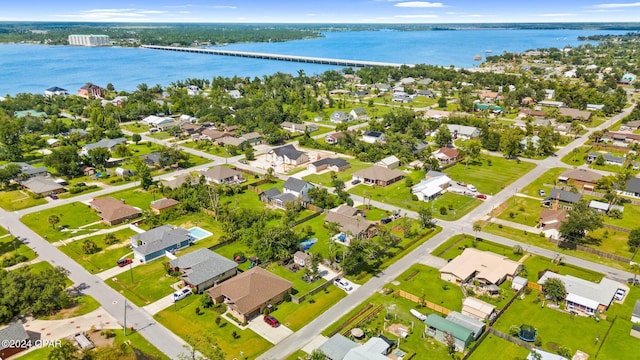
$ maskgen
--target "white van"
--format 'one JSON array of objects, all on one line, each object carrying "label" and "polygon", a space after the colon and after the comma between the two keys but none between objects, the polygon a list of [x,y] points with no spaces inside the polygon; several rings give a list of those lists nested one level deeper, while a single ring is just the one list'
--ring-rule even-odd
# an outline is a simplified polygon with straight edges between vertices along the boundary
[{"label": "white van", "polygon": [[467,187],[467,189],[471,191],[472,192],[477,192],[477,191],[476,187],[470,184],[468,184]]}]

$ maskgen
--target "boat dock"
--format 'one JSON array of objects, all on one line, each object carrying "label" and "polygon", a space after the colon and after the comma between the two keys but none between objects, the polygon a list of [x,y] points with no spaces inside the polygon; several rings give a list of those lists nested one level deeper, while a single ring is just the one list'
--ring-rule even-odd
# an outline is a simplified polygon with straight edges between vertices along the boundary
[{"label": "boat dock", "polygon": [[250,58],[295,62],[319,64],[339,66],[350,67],[363,67],[382,66],[397,67],[406,66],[413,67],[413,64],[405,64],[369,61],[353,60],[314,57],[265,53],[226,50],[218,49],[210,49],[187,47],[159,46],[155,45],[141,45],[142,48],[171,51],[195,53],[212,55],[231,56]]}]

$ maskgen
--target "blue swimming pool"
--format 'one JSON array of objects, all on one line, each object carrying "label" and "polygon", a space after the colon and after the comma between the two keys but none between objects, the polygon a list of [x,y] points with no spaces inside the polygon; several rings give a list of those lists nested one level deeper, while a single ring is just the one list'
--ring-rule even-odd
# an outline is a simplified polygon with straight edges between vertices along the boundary
[{"label": "blue swimming pool", "polygon": [[297,245],[303,249],[303,251],[306,251],[317,242],[317,238],[311,238],[313,239],[308,239],[301,242]]},{"label": "blue swimming pool", "polygon": [[213,235],[212,233],[203,229],[199,227],[193,227],[189,229],[188,230],[189,234],[196,240],[200,240],[204,238],[206,238]]}]

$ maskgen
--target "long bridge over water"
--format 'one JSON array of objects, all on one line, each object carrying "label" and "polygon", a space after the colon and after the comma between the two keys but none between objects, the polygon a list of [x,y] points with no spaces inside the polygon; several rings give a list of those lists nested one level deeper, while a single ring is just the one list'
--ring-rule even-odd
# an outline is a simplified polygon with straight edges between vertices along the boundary
[{"label": "long bridge over water", "polygon": [[406,66],[413,67],[413,64],[407,64],[367,61],[326,58],[278,54],[253,52],[237,51],[217,49],[211,49],[187,47],[160,46],[154,45],[141,45],[142,48],[161,50],[184,52],[226,56],[232,56],[250,58],[295,62],[319,64],[339,66],[350,67],[361,67],[382,66],[397,67]]}]

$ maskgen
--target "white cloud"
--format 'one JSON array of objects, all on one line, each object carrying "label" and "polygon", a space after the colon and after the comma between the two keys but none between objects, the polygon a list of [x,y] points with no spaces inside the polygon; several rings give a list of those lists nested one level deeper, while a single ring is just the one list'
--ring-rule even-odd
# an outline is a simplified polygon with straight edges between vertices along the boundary
[{"label": "white cloud", "polygon": [[305,16],[314,17],[318,15],[314,13],[308,13],[304,15],[307,15]]},{"label": "white cloud", "polygon": [[592,6],[595,8],[617,8],[636,7],[640,7],[640,2],[636,2],[634,3],[610,3],[598,4]]},{"label": "white cloud", "polygon": [[394,6],[399,7],[420,8],[441,8],[446,6],[442,3],[438,2],[413,1],[412,1],[410,2],[400,2],[394,5]]},{"label": "white cloud", "polygon": [[537,16],[544,17],[569,17],[576,16],[579,14],[567,13],[549,13],[545,14],[537,14]]},{"label": "white cloud", "polygon": [[447,12],[444,14],[449,15],[456,15],[459,13],[455,12]]},{"label": "white cloud", "polygon": [[437,15],[429,14],[418,14],[416,15],[397,15],[393,17],[397,18],[414,19],[422,18],[425,19],[429,19],[438,18],[438,16]]},{"label": "white cloud", "polygon": [[238,8],[236,6],[224,5],[213,5],[215,6],[210,6],[211,8],[218,9],[234,9]]}]

